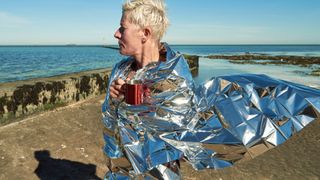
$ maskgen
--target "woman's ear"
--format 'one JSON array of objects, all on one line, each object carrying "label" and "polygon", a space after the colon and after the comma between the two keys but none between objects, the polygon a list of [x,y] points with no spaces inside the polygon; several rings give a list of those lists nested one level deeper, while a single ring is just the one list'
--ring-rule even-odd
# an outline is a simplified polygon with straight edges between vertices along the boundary
[{"label": "woman's ear", "polygon": [[151,28],[147,27],[143,29],[143,33],[142,42],[144,43],[149,40],[152,36],[152,32]]}]

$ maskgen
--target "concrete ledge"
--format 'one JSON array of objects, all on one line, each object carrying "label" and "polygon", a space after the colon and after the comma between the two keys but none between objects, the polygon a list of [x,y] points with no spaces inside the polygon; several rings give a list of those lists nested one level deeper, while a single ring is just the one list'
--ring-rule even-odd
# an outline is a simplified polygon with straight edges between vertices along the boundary
[{"label": "concrete ledge", "polygon": [[70,103],[79,101],[90,97],[94,97],[103,93],[105,93],[105,89],[107,85],[109,75],[112,69],[99,69],[101,70],[96,70],[77,73],[57,76],[47,78],[43,78],[21,81],[0,84],[0,123],[7,123],[11,119],[30,114],[37,111],[52,109],[58,106],[63,106]]}]

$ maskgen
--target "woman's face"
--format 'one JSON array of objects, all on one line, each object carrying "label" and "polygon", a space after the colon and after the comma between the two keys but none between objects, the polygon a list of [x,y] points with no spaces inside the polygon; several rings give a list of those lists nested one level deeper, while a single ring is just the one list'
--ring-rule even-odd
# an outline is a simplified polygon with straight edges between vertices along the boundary
[{"label": "woman's face", "polygon": [[126,14],[125,12],[122,16],[120,23],[120,28],[117,29],[114,35],[115,38],[118,39],[118,43],[120,48],[120,54],[128,56],[134,56],[140,54],[142,49],[142,40],[143,32],[140,27],[136,25],[129,22]]}]

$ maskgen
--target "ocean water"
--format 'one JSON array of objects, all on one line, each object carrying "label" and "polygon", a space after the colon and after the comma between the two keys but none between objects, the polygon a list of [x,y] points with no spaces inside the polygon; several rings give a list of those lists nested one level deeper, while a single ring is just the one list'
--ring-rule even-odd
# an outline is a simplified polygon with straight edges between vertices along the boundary
[{"label": "ocean water", "polygon": [[112,67],[118,60],[125,57],[119,55],[115,50],[96,46],[77,46],[73,47],[65,46],[39,46],[35,47],[29,46],[12,46],[10,47],[0,47],[0,82],[6,82],[36,78],[41,77],[47,77],[64,74],[89,70]]},{"label": "ocean water", "polygon": [[[0,82],[8,82],[43,77],[47,77],[64,74],[89,70],[112,67],[115,63],[124,58],[124,56],[119,55],[118,51],[113,49],[104,48],[100,46],[0,46]],[[195,77],[195,82],[199,84],[213,76],[224,75],[235,73],[264,73],[279,78],[291,81],[295,81],[320,88],[319,78],[303,75],[305,74],[300,72],[309,72],[311,69],[294,66],[254,65],[246,65],[232,64],[225,60],[211,60],[204,58],[200,58],[200,69],[198,77]],[[217,54],[223,54],[227,55],[236,54],[253,53],[275,55],[290,55],[313,56],[320,56],[320,45],[172,45],[173,50],[188,54],[204,55]]]}]

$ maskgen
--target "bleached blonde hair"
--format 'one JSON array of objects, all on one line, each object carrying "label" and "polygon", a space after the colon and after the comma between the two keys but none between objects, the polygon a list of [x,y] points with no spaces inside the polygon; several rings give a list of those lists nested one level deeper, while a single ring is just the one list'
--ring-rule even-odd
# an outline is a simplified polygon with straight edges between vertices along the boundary
[{"label": "bleached blonde hair", "polygon": [[128,0],[123,4],[122,9],[122,14],[126,13],[126,17],[128,18],[129,22],[137,25],[141,28],[143,28],[150,27],[153,32],[152,36],[158,40],[161,40],[169,25],[169,21],[166,14],[166,10],[165,3],[161,0]]}]

